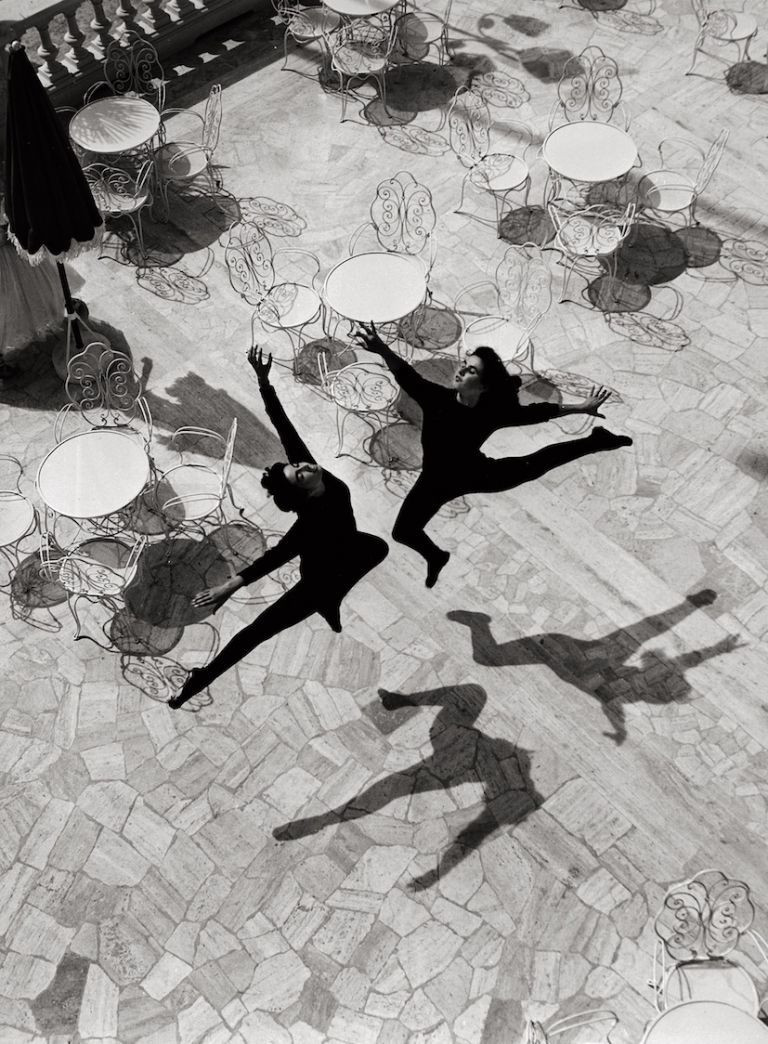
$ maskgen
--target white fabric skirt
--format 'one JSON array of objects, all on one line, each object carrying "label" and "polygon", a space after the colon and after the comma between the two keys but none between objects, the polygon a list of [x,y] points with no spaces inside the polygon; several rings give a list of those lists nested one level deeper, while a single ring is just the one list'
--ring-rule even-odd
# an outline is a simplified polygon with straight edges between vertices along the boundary
[{"label": "white fabric skirt", "polygon": [[0,353],[22,348],[53,325],[62,322],[65,312],[61,287],[57,271],[53,263],[46,261],[36,266],[32,266],[18,255],[14,246],[6,240],[0,243]]}]

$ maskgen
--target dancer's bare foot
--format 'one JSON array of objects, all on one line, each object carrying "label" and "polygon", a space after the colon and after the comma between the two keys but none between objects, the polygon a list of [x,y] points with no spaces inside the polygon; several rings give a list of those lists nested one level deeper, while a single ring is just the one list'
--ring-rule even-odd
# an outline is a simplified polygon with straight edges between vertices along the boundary
[{"label": "dancer's bare foot", "polygon": [[204,673],[202,669],[198,668],[193,668],[190,672],[184,684],[178,694],[168,701],[168,706],[172,709],[180,709],[187,701],[207,687],[207,683],[204,679]]},{"label": "dancer's bare foot", "polygon": [[392,710],[401,709],[408,706],[415,706],[412,702],[401,694],[393,692],[380,688],[378,694],[381,700],[382,704],[386,710]]},{"label": "dancer's bare foot", "polygon": [[610,449],[622,447],[627,447],[633,445],[633,441],[631,437],[624,435],[619,435],[611,432],[601,426],[594,426],[591,432],[589,438],[596,442],[601,449]]},{"label": "dancer's bare foot", "polygon": [[433,588],[437,581],[442,570],[448,562],[451,556],[449,552],[445,551],[440,551],[428,565],[427,574],[425,584],[427,588]]},{"label": "dancer's bare foot", "polygon": [[703,589],[686,597],[686,601],[697,608],[713,604],[717,598],[717,594],[714,590],[708,589]]},{"label": "dancer's bare foot", "polygon": [[490,624],[491,620],[491,616],[485,613],[466,610],[451,610],[446,615],[447,619],[462,624],[466,626],[471,627],[477,624]]}]

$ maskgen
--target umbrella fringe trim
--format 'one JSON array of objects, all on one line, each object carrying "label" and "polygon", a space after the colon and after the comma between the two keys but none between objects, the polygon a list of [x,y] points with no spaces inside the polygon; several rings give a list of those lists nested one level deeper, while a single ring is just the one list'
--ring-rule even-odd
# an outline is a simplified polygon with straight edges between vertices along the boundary
[{"label": "umbrella fringe trim", "polygon": [[73,239],[65,250],[57,254],[53,254],[46,246],[42,246],[33,253],[29,253],[23,246],[13,231],[9,227],[7,231],[8,239],[13,243],[19,256],[33,266],[40,265],[47,259],[55,263],[61,263],[71,261],[83,253],[92,249],[96,244],[100,242],[103,231],[103,225],[100,225],[92,238],[84,242]]}]

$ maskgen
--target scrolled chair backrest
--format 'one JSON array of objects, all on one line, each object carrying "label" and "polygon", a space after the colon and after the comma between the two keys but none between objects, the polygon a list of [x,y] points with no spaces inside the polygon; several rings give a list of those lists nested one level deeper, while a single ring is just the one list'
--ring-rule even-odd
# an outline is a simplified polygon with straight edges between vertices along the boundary
[{"label": "scrolled chair backrest", "polygon": [[107,346],[104,342],[93,341],[80,353],[72,357],[68,363],[65,387],[67,397],[86,422],[94,427],[127,427],[141,411],[141,383],[134,370],[131,359],[124,353]]},{"label": "scrolled chair backrest", "polygon": [[272,247],[267,237],[257,224],[249,222],[235,222],[230,228],[225,249],[225,260],[231,285],[235,291],[251,305],[259,305],[273,287],[275,278]]},{"label": "scrolled chair backrest", "polygon": [[698,194],[706,188],[714,174],[721,160],[729,134],[728,129],[722,129],[708,150],[696,177],[694,191]]},{"label": "scrolled chair backrest", "polygon": [[115,94],[133,94],[153,100],[157,107],[161,109],[164,95],[164,73],[156,49],[146,38],[135,32],[126,32],[121,38],[110,43],[105,54],[104,67],[105,80]]},{"label": "scrolled chair backrest", "polygon": [[552,270],[544,258],[540,247],[532,243],[527,243],[521,248],[527,256],[527,260],[523,267],[523,274],[517,302],[517,318],[525,330],[531,332],[550,308],[552,299]]},{"label": "scrolled chair backrest", "polygon": [[429,189],[416,181],[412,174],[406,171],[402,171],[380,183],[370,211],[371,219],[379,242],[387,251],[417,254],[423,249],[436,225],[437,218]]},{"label": "scrolled chair backrest", "polygon": [[599,47],[590,46],[566,62],[558,87],[558,98],[563,115],[568,123],[583,120],[609,122],[621,100],[623,89],[616,61],[605,54]]},{"label": "scrolled chair backrest", "polygon": [[218,145],[222,116],[222,88],[220,84],[213,84],[210,90],[204,111],[201,143],[206,152],[213,153]]},{"label": "scrolled chair backrest", "polygon": [[464,166],[472,167],[487,155],[489,150],[491,117],[488,105],[477,93],[465,87],[460,87],[455,94],[447,116],[450,146]]},{"label": "scrolled chair backrest", "polygon": [[654,924],[656,933],[670,957],[677,961],[701,960],[724,957],[735,948],[741,935],[749,930],[755,914],[748,887],[744,882],[732,880],[719,870],[713,869],[702,871],[686,882],[672,887],[666,895]]}]

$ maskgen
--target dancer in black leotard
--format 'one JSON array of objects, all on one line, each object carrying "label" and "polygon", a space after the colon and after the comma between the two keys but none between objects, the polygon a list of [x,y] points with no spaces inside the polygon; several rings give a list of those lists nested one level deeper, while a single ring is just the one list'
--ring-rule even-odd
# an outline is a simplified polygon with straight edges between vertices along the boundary
[{"label": "dancer in black leotard", "polygon": [[597,451],[632,445],[632,440],[596,426],[586,438],[551,445],[525,456],[494,459],[483,455],[480,448],[493,432],[505,427],[532,424],[575,413],[602,417],[598,410],[610,393],[596,390],[580,404],[568,406],[545,403],[523,406],[519,402],[520,377],[510,376],[495,351],[485,346],[474,350],[456,372],[454,389],[427,380],[380,339],[373,324],[360,324],[355,335],[359,346],[380,356],[405,392],[416,401],[423,411],[422,432],[423,461],[421,474],[403,502],[392,532],[394,539],[418,552],[427,562],[426,587],[432,587],[451,556],[428,537],[423,529],[445,503],[465,494],[508,490],[539,477],[559,465]]},{"label": "dancer in black leotard", "polygon": [[202,591],[193,600],[194,606],[219,608],[236,590],[261,578],[296,557],[300,558],[300,581],[236,635],[207,666],[192,671],[177,697],[168,702],[175,709],[208,685],[264,641],[318,612],[336,632],[341,632],[340,603],[358,581],[387,556],[387,543],[379,537],[358,531],[347,485],[319,466],[289,420],[268,378],[272,355],[265,361],[260,349],[252,348],[247,356],[257,375],[264,406],[291,463],[275,463],[265,470],[262,483],[281,510],[296,512],[297,520],[277,544],[239,574],[219,586]]}]

